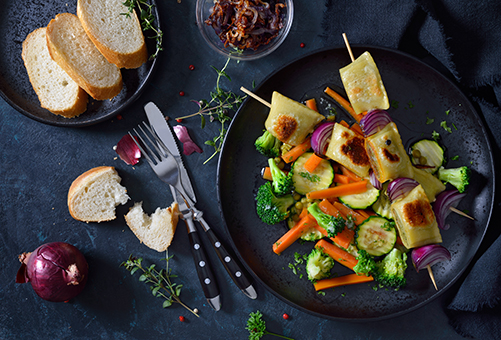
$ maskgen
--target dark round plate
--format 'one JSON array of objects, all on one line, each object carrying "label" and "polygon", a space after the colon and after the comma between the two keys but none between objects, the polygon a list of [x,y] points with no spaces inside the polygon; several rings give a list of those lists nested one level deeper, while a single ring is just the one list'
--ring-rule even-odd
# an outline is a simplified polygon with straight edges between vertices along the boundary
[{"label": "dark round plate", "polygon": [[[69,119],[52,113],[41,107],[37,96],[30,83],[21,55],[23,42],[28,34],[37,28],[46,26],[57,14],[67,12],[76,14],[76,0],[64,1],[57,1],[7,0],[2,3],[2,9],[0,13],[0,95],[14,108],[26,116],[37,121],[51,125],[71,127],[79,127],[91,125],[112,118],[135,101],[142,92],[157,63],[156,59],[143,64],[139,69],[121,69],[124,86],[120,94],[111,100],[97,101],[89,97],[88,109],[78,117]],[[155,44],[154,39],[146,39],[149,53],[155,51]],[[149,0],[150,4],[153,4],[156,18],[156,26],[161,27],[156,7],[155,0]]]},{"label": "dark round plate", "polygon": [[[308,254],[315,243],[296,243],[279,256],[273,253],[271,245],[287,231],[286,224],[269,226],[261,222],[255,211],[255,194],[259,186],[264,183],[260,172],[268,160],[254,149],[254,140],[262,134],[269,109],[256,100],[247,99],[234,118],[228,131],[218,165],[217,185],[221,213],[235,250],[252,274],[274,294],[291,305],[318,316],[339,320],[377,320],[396,316],[416,309],[431,301],[451,286],[466,268],[479,247],[490,220],[494,194],[494,175],[492,154],[485,129],[474,108],[458,87],[441,74],[415,58],[396,51],[380,48],[354,46],[353,51],[356,56],[368,50],[376,62],[393,105],[388,111],[398,126],[405,146],[424,137],[431,138],[433,130],[439,132],[449,160],[445,167],[469,166],[472,170],[472,178],[466,196],[458,207],[475,217],[475,222],[452,213],[447,220],[453,226],[447,231],[442,231],[443,244],[452,253],[452,260],[434,265],[433,270],[439,290],[435,290],[426,271],[416,272],[408,258],[407,286],[400,290],[375,289],[376,283],[367,283],[326,290],[325,295],[317,293],[306,277],[303,264],[301,271],[303,278],[293,273],[288,264],[294,262],[294,253]],[[320,51],[291,63],[268,77],[255,91],[257,95],[270,102],[273,90],[299,101],[312,97],[317,99],[320,112],[326,114],[334,108],[339,115],[338,120],[354,121],[323,92],[328,85],[341,91],[340,68],[350,63],[348,52],[344,48]],[[340,275],[347,274],[351,271],[336,263],[333,271]],[[452,129],[450,134],[439,125],[443,120]],[[460,159],[453,161],[449,159],[457,154]]]}]

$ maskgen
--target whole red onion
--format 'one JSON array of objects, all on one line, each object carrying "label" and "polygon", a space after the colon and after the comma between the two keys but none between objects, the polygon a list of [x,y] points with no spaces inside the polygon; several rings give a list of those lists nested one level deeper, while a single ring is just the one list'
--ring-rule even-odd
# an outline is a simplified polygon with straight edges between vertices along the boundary
[{"label": "whole red onion", "polygon": [[55,242],[42,245],[32,252],[19,255],[19,259],[22,264],[17,274],[16,283],[23,283],[30,282],[36,293],[43,299],[54,302],[68,301],[78,295],[83,289],[87,281],[88,273],[88,265],[84,256],[77,248],[70,244],[62,242]]}]

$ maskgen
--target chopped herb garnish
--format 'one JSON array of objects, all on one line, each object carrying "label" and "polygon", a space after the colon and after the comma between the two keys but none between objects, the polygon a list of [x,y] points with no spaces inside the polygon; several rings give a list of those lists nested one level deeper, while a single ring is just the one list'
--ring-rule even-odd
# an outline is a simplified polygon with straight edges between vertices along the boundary
[{"label": "chopped herb garnish", "polygon": [[396,109],[399,107],[399,102],[395,100],[392,100],[391,102],[391,106]]},{"label": "chopped herb garnish", "polygon": [[450,111],[451,110],[447,110],[445,111],[446,115],[449,115]]},{"label": "chopped herb garnish", "polygon": [[313,175],[313,176],[308,172],[299,172],[300,176],[310,181],[316,183],[314,182],[318,182],[322,179],[317,175]]},{"label": "chopped herb garnish", "polygon": [[432,118],[427,117],[426,122],[427,125],[429,125],[433,123],[434,121],[434,119]]},{"label": "chopped herb garnish", "polygon": [[447,122],[446,121],[442,121],[440,124],[441,127],[445,130],[450,133],[452,133],[452,132],[451,128],[447,126]]},{"label": "chopped herb garnish", "polygon": [[409,108],[413,108],[414,106],[414,104],[410,101],[409,100],[408,106]]},{"label": "chopped herb garnish", "polygon": [[450,159],[454,161],[458,160],[459,159],[459,155],[456,155],[450,158]]},{"label": "chopped herb garnish", "polygon": [[440,138],[440,134],[434,130],[432,133],[432,137],[435,141],[439,142],[438,141]]}]

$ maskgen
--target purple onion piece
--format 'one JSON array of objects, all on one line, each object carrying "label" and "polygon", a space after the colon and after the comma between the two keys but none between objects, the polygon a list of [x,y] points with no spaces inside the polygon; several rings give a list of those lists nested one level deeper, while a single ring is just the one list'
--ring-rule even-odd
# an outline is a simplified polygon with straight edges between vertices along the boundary
[{"label": "purple onion piece", "polygon": [[361,119],[360,124],[365,136],[369,136],[374,134],[383,129],[388,123],[392,122],[391,118],[387,112],[383,110],[373,110],[369,112]]},{"label": "purple onion piece", "polygon": [[392,202],[398,199],[419,185],[419,183],[413,179],[409,178],[398,178],[390,182],[387,189],[387,194]]},{"label": "purple onion piece", "polygon": [[202,153],[202,149],[195,144],[191,138],[186,127],[181,125],[177,125],[173,127],[175,133],[178,138],[183,145],[183,153],[186,155],[191,155],[193,152]]},{"label": "purple onion piece", "polygon": [[443,230],[448,230],[451,226],[445,222],[447,217],[451,211],[450,207],[456,208],[461,200],[467,194],[461,193],[457,190],[447,190],[449,191],[444,191],[437,195],[436,200],[433,204],[433,210],[435,214],[438,226]]},{"label": "purple onion piece", "polygon": [[[133,165],[137,164],[141,155],[141,151],[132,138],[129,134],[125,134],[117,144],[115,148],[114,147],[115,151],[124,162],[129,165]],[[138,141],[137,137],[133,137]]]},{"label": "purple onion piece", "polygon": [[372,186],[378,190],[381,190],[382,188],[382,184],[377,178],[375,175],[374,171],[371,168],[369,171],[369,179]]},{"label": "purple onion piece", "polygon": [[311,138],[311,146],[315,153],[320,156],[323,156],[328,146],[329,141],[331,137],[335,122],[324,122],[317,127],[314,131]]},{"label": "purple onion piece", "polygon": [[411,255],[412,261],[414,266],[418,272],[422,269],[426,268],[427,266],[431,266],[439,262],[447,260],[451,260],[451,255],[449,251],[444,247],[437,244],[428,245],[413,249]]}]

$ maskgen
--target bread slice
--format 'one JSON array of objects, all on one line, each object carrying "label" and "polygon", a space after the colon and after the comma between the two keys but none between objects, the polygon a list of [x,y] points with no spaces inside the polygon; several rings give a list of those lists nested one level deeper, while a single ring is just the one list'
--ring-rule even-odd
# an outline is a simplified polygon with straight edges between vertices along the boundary
[{"label": "bread slice", "polygon": [[174,202],[170,207],[163,209],[159,208],[150,216],[143,211],[142,202],[137,202],[125,216],[126,223],[140,241],[150,248],[160,252],[165,251],[171,244],[179,219],[180,213],[178,208],[178,204]]},{"label": "bread slice", "polygon": [[108,166],[101,166],[90,169],[79,176],[74,180],[69,189],[67,202],[71,216],[77,220],[87,222],[99,222],[112,220],[116,218],[115,209],[119,204],[124,204],[130,199],[126,192],[126,188],[120,184],[121,179],[114,167]]},{"label": "bread slice", "polygon": [[77,14],[84,29],[97,48],[109,62],[116,65],[120,68],[137,68],[147,61],[148,54],[142,29],[135,11],[129,15],[124,14],[128,12],[128,8],[123,4],[123,0],[78,0],[77,7]]},{"label": "bread slice", "polygon": [[91,96],[97,100],[111,99],[120,93],[123,86],[123,82],[119,68],[115,65],[107,61],[105,57],[101,54],[87,35],[76,15],[68,13],[60,13],[53,19],[49,23],[47,27],[47,42],[50,55],[68,74],[71,78]]},{"label": "bread slice", "polygon": [[22,58],[28,74],[30,82],[39,99],[42,107],[55,114],[68,118],[72,118],[77,116],[86,111],[88,99],[88,94],[75,83],[72,79],[50,56],[47,45],[46,34],[46,28],[42,27],[35,30],[27,36],[22,45]]}]

